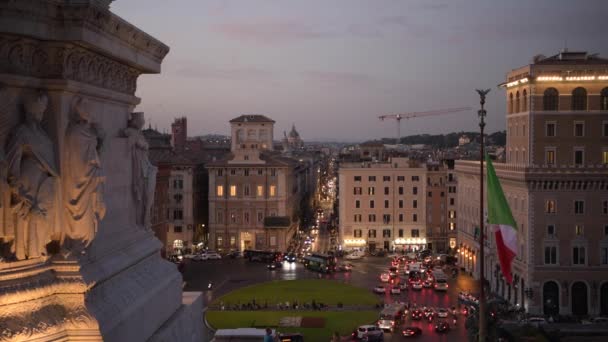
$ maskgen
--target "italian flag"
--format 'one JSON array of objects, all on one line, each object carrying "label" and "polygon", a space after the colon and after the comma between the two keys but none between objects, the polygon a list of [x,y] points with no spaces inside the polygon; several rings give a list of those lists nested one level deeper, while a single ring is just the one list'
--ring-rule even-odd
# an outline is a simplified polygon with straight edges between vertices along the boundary
[{"label": "italian flag", "polygon": [[489,227],[494,229],[499,261],[503,275],[510,285],[512,281],[511,264],[517,252],[517,226],[498,179],[491,161],[488,155],[486,155],[487,181],[487,193],[488,221]]}]

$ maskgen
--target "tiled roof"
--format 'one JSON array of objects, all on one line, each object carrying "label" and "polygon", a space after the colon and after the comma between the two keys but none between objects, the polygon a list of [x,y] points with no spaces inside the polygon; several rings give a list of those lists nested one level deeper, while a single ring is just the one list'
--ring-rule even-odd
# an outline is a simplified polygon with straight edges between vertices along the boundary
[{"label": "tiled roof", "polygon": [[608,64],[608,59],[602,58],[594,54],[587,54],[587,52],[573,52],[565,51],[552,56],[543,58],[539,58],[533,62],[536,65],[561,65],[565,64],[570,65],[581,65],[592,64],[597,65]]},{"label": "tiled roof", "polygon": [[268,122],[275,123],[275,121],[263,115],[255,114],[256,115],[253,114],[249,115],[242,115],[234,119],[230,120],[231,123],[248,122]]},{"label": "tiled roof", "polygon": [[193,165],[192,161],[180,155],[169,149],[149,149],[149,156],[150,162],[154,165],[164,164],[177,165]]}]

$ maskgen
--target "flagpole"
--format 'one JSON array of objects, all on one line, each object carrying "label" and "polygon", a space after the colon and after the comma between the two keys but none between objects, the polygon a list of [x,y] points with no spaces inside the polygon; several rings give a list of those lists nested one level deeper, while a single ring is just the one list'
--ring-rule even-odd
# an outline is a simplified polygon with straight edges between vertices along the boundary
[{"label": "flagpole", "polygon": [[486,94],[489,93],[490,89],[482,90],[477,89],[477,91],[480,96],[480,101],[481,109],[477,112],[480,119],[479,125],[480,129],[480,202],[479,243],[479,265],[480,269],[479,276],[480,291],[479,306],[479,342],[485,342],[487,337],[486,314],[485,282],[484,247],[484,225],[485,221],[484,212],[484,157],[485,153],[484,148],[484,132],[486,112],[484,108]]}]

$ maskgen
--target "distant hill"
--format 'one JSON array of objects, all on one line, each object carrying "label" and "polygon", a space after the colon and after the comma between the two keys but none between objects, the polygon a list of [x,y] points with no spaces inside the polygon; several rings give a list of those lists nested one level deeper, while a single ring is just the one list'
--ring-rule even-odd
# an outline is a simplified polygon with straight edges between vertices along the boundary
[{"label": "distant hill", "polygon": [[[414,135],[402,137],[400,143],[406,145],[421,144],[430,145],[436,148],[449,148],[458,146],[458,141],[461,136],[464,135],[468,136],[471,141],[479,141],[479,132],[452,132],[454,133],[432,135],[428,134]],[[487,135],[487,143],[491,145],[497,145],[502,146],[506,145],[506,131],[498,131]],[[388,138],[384,138],[379,141],[386,144],[395,144],[395,139]]]}]

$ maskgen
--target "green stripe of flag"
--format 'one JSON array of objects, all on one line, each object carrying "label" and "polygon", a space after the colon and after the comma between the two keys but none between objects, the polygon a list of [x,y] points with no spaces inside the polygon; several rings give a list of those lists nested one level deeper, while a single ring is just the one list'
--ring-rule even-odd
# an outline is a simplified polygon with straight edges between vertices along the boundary
[{"label": "green stripe of flag", "polygon": [[488,214],[488,220],[489,224],[500,224],[510,226],[516,230],[517,228],[516,223],[504,194],[498,178],[489,156],[486,153],[485,160],[486,158],[487,178]]}]

